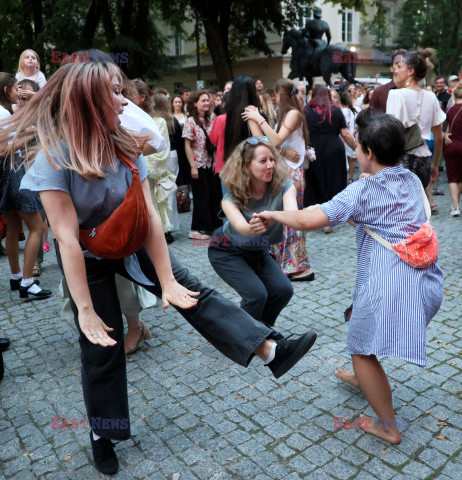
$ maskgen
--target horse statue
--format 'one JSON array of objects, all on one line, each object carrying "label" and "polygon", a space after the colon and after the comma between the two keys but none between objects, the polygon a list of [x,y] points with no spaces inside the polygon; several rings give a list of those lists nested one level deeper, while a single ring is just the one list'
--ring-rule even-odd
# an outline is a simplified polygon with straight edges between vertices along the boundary
[{"label": "horse statue", "polygon": [[299,29],[293,29],[284,33],[283,38],[282,54],[285,55],[290,47],[292,50],[292,56],[290,64],[291,71],[288,77],[290,79],[306,77],[310,90],[313,86],[313,77],[322,76],[326,84],[331,88],[331,75],[334,73],[339,73],[350,83],[355,83],[356,64],[354,63],[349,49],[341,45],[333,44],[326,46],[323,50],[313,57],[314,48],[308,38]]}]

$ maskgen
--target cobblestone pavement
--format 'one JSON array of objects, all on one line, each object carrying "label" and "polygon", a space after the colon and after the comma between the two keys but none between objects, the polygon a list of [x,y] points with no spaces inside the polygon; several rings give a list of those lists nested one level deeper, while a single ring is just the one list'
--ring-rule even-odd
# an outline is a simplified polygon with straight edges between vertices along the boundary
[{"label": "cobblestone pavement", "polygon": [[[361,412],[373,414],[363,395],[333,377],[333,369],[351,365],[346,348],[347,327],[343,321],[343,309],[350,304],[350,295],[354,284],[356,251],[353,229],[347,225],[336,228],[334,233],[313,232],[308,235],[309,256],[316,274],[315,282],[294,284],[295,295],[279,319],[279,327],[285,333],[314,329],[320,334],[315,347],[296,367],[278,382],[257,359],[246,369],[235,365],[212,348],[172,309],[165,312],[159,307],[143,311],[142,318],[152,331],[152,339],[128,360],[128,389],[132,423],[132,439],[115,447],[122,467],[116,478],[168,480],[179,478],[183,480],[289,480],[304,479],[409,480],[422,479],[457,480],[462,478],[462,405],[461,390],[462,344],[460,283],[462,218],[449,218],[450,202],[448,187],[445,179],[440,182],[446,196],[436,198],[441,211],[433,220],[440,239],[440,264],[445,274],[445,293],[443,305],[427,330],[428,364],[424,369],[395,359],[384,359],[383,364],[392,384],[395,409],[399,419],[408,422],[400,446],[391,446],[356,429],[334,429],[334,417],[355,417]],[[0,335],[11,338],[11,347],[4,355],[7,374],[0,386],[0,478],[88,479],[103,477],[93,467],[87,429],[52,429],[52,418],[82,419],[86,417],[80,384],[79,355],[75,325],[60,318],[61,300],[57,291],[60,276],[53,251],[47,253],[41,282],[55,292],[49,300],[24,303],[6,288],[9,271],[6,258],[0,257],[0,269],[4,287],[0,292]],[[181,217],[181,229],[172,248],[179,258],[205,281],[236,302],[238,297],[213,271],[208,261],[205,247],[193,247],[187,238],[190,216],[184,213]]]}]

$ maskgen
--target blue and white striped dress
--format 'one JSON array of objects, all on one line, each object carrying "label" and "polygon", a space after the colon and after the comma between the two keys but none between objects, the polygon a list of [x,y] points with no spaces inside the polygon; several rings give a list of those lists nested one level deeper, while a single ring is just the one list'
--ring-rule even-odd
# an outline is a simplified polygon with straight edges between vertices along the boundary
[{"label": "blue and white striped dress", "polygon": [[426,269],[416,269],[404,262],[393,252],[384,247],[367,234],[360,226],[365,225],[391,243],[396,243],[415,233],[426,220],[420,181],[416,175],[400,165],[383,169],[373,176],[354,182],[328,202],[321,205],[332,226],[351,220],[356,221],[356,238],[358,249],[357,277],[353,298],[353,309],[349,325],[347,342],[350,354],[393,356],[422,366],[426,365],[426,327],[437,312],[443,299],[443,274],[436,262]]}]

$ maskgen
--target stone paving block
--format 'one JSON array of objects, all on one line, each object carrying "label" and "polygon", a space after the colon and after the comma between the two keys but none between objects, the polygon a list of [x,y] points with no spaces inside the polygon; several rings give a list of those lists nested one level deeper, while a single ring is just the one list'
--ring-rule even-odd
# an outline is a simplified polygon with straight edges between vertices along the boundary
[{"label": "stone paving block", "polygon": [[[127,360],[129,400],[133,438],[116,446],[121,465],[117,479],[137,479],[171,480],[173,473],[181,473],[180,480],[340,480],[421,480],[424,475],[431,480],[457,480],[461,469],[462,419],[460,393],[461,364],[458,353],[462,348],[460,267],[460,258],[452,247],[458,242],[456,220],[442,214],[432,218],[440,239],[440,264],[445,274],[445,297],[440,311],[427,328],[428,362],[424,369],[393,358],[383,359],[383,366],[389,376],[398,418],[410,420],[410,426],[402,429],[403,443],[393,447],[358,430],[333,430],[333,416],[353,418],[361,412],[372,413],[364,397],[355,389],[338,381],[331,373],[341,367],[352,368],[346,345],[347,325],[343,323],[343,310],[350,304],[355,278],[356,250],[353,229],[342,225],[331,237],[319,232],[309,232],[310,262],[317,274],[315,282],[294,284],[295,295],[278,320],[282,334],[313,329],[320,334],[312,352],[281,380],[275,380],[261,361],[254,360],[248,369],[235,365],[212,347],[174,310],[163,311],[161,306],[142,311],[140,317],[150,328],[153,337]],[[104,479],[93,468],[87,430],[60,430],[51,428],[52,417],[86,418],[81,388],[78,346],[74,321],[60,318],[62,302],[57,293],[45,302],[20,303],[10,291],[3,289],[0,293],[0,332],[13,340],[10,349],[4,354],[6,369],[0,401],[0,478],[27,479]],[[177,239],[171,248],[185,265],[236,304],[239,296],[219,278],[210,266],[206,248],[197,248],[191,256],[191,242],[187,237],[191,214],[181,214]],[[44,283],[55,291],[60,278],[53,250],[47,254],[42,277]],[[5,256],[0,258],[0,274],[7,279],[9,270]],[[436,200],[443,211],[450,209],[449,194]],[[448,190],[443,177],[439,187]],[[436,424],[440,420],[448,422],[447,426]]]}]

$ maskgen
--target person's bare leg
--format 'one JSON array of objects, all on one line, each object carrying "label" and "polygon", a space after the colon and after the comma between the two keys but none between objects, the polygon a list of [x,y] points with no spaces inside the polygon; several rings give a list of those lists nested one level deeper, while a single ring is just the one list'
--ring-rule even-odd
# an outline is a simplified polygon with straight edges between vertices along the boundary
[{"label": "person's bare leg", "polygon": [[17,212],[13,210],[9,210],[5,215],[6,220],[7,224],[6,245],[7,254],[11,272],[13,274],[17,274],[21,271],[19,261],[19,236],[21,229],[21,220]]},{"label": "person's bare leg", "polygon": [[427,196],[428,200],[432,210],[433,211],[435,210],[437,206],[435,202],[431,187],[429,184],[425,189],[425,192]]},{"label": "person's bare leg", "polygon": [[452,201],[454,210],[459,210],[460,208],[459,203],[460,197],[460,193],[462,189],[462,183],[458,183],[460,184],[453,182],[455,183],[449,183],[449,188]]},{"label": "person's bare leg", "polygon": [[26,280],[33,277],[33,270],[36,260],[38,251],[43,233],[43,222],[39,212],[30,213],[22,212],[18,212],[19,216],[25,223],[29,231],[26,241],[24,251],[24,262],[23,279]]},{"label": "person's bare leg", "polygon": [[142,325],[139,320],[139,315],[129,315],[125,314],[127,321],[127,333],[125,338],[125,342],[127,345],[134,346],[138,341],[142,332]]},{"label": "person's bare leg", "polygon": [[392,444],[399,444],[401,441],[401,436],[396,424],[395,412],[393,408],[391,388],[385,373],[380,363],[375,356],[352,355],[353,366],[356,378],[361,389],[378,418],[378,421],[365,416],[361,416],[361,428],[365,431],[387,441]]},{"label": "person's bare leg", "polygon": [[350,183],[354,180],[354,176],[356,164],[356,158],[350,157],[348,157],[349,170],[348,174]]},{"label": "person's bare leg", "polygon": [[49,243],[48,238],[48,222],[46,216],[45,219],[43,221],[43,236],[42,234],[43,243]]}]

